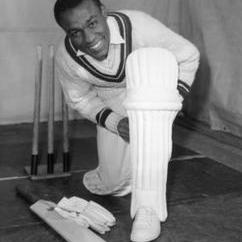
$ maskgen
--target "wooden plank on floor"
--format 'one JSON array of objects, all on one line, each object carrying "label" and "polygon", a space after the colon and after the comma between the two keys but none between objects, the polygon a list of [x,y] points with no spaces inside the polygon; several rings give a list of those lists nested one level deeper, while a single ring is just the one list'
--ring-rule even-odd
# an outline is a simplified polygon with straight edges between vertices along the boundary
[{"label": "wooden plank on floor", "polygon": [[192,131],[183,127],[176,125],[174,129],[173,136],[173,140],[175,144],[179,145],[192,150],[198,153],[202,154],[227,166],[242,172],[242,149],[237,149],[239,148],[223,143],[219,142],[219,141],[208,136],[197,132]]},{"label": "wooden plank on floor", "polygon": [[242,137],[236,136],[222,130],[212,130],[209,126],[202,122],[194,120],[184,115],[182,116],[178,116],[175,121],[175,124],[197,133],[200,133],[217,141],[217,142],[241,149],[242,139]]},{"label": "wooden plank on floor", "polygon": [[[14,177],[19,176],[23,176],[27,174],[23,171],[25,166],[30,166],[31,154],[31,143],[24,143],[20,142],[19,144],[17,143],[11,144],[7,143],[0,146],[0,178]],[[91,137],[89,138],[75,138],[70,139],[71,170],[71,171],[82,170],[87,170],[94,169],[97,165],[98,160],[96,144],[96,137]],[[193,151],[174,145],[172,157],[177,158],[184,155],[189,156],[198,154]],[[40,164],[46,164],[47,152],[46,143],[42,142],[40,145]],[[62,149],[61,142],[57,141],[55,144],[56,153],[55,156],[57,162],[62,163]]]}]

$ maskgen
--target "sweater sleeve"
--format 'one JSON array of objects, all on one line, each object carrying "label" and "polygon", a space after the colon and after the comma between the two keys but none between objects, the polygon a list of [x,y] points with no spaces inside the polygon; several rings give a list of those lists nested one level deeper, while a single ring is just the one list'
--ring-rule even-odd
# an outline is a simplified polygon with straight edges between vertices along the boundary
[{"label": "sweater sleeve", "polygon": [[56,59],[56,70],[57,78],[60,83],[67,103],[72,109],[76,110],[85,118],[105,128],[114,133],[118,134],[117,127],[118,122],[124,117],[114,112],[109,108],[106,104],[97,94],[96,90],[93,85],[86,80],[85,72],[84,70],[83,75],[76,75],[74,70],[63,60]]},{"label": "sweater sleeve", "polygon": [[133,32],[134,37],[135,45],[142,47],[146,47],[151,46],[165,48],[173,53],[177,61],[179,70],[179,74],[178,91],[180,86],[183,91],[189,92],[191,86],[194,80],[195,76],[199,63],[199,59],[200,55],[198,49],[189,41],[171,30],[159,21],[147,14],[137,11],[133,17],[133,19],[131,15],[132,20],[134,24],[134,34]]}]

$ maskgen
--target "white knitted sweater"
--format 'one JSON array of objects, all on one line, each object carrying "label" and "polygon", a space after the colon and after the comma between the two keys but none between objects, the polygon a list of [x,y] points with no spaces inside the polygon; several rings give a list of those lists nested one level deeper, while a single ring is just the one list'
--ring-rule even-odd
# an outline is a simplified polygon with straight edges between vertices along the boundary
[{"label": "white knitted sweater", "polygon": [[[117,125],[120,119],[126,116],[126,111],[122,104],[125,97],[125,93],[126,83],[124,78],[122,82],[108,82],[97,78],[92,75],[75,61],[68,53],[65,47],[64,40],[61,41],[56,54],[56,59],[57,77],[60,82],[64,92],[66,100],[70,107],[76,110],[86,118],[96,123],[96,115],[104,108],[110,107],[113,112],[108,116],[105,122],[106,128],[117,134]],[[127,10],[121,11],[128,16],[132,25],[132,50],[144,47],[159,47],[167,49],[175,55],[179,68],[179,78],[188,88],[192,85],[199,63],[199,53],[196,47],[187,40],[170,30],[160,22],[152,17],[142,12]],[[107,59],[103,61],[98,61],[89,56],[84,56],[98,69],[109,74],[115,73],[118,67],[120,60],[119,52],[120,44],[123,40],[119,33],[118,27],[113,17],[108,17],[108,24],[111,35],[111,43]]]}]

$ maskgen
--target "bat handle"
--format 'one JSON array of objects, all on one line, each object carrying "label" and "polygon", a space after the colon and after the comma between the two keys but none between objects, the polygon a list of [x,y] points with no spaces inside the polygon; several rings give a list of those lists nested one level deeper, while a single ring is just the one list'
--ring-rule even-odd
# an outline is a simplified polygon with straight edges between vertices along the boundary
[{"label": "bat handle", "polygon": [[16,185],[16,190],[17,194],[25,200],[30,204],[32,204],[38,201],[39,199],[39,197],[33,194],[33,193],[29,187],[25,185],[26,186],[22,185],[18,185],[17,187]]}]

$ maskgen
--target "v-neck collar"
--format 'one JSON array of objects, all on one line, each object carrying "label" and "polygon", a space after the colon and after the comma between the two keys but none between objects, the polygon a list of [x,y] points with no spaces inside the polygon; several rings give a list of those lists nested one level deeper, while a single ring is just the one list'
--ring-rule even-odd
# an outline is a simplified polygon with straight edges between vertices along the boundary
[{"label": "v-neck collar", "polygon": [[[119,52],[120,58],[120,63],[117,71],[116,74],[112,75],[105,73],[92,64],[85,56],[85,54],[83,55],[78,54],[78,50],[76,50],[72,44],[70,39],[66,36],[65,41],[65,46],[67,51],[75,61],[83,67],[90,73],[96,77],[97,77],[105,81],[112,82],[121,82],[123,79],[125,75],[125,67],[126,59],[128,55],[131,51],[132,46],[131,29],[131,24],[129,19],[125,14],[116,12],[111,12],[108,16],[114,18],[118,26],[118,30],[114,30],[115,24],[114,22],[112,26],[112,23],[107,26],[111,26],[110,32],[113,31],[118,31],[118,36],[121,36],[116,39],[115,40],[112,36],[112,42],[118,41],[120,46],[120,54]],[[116,32],[113,32],[113,37],[115,33]]]}]

